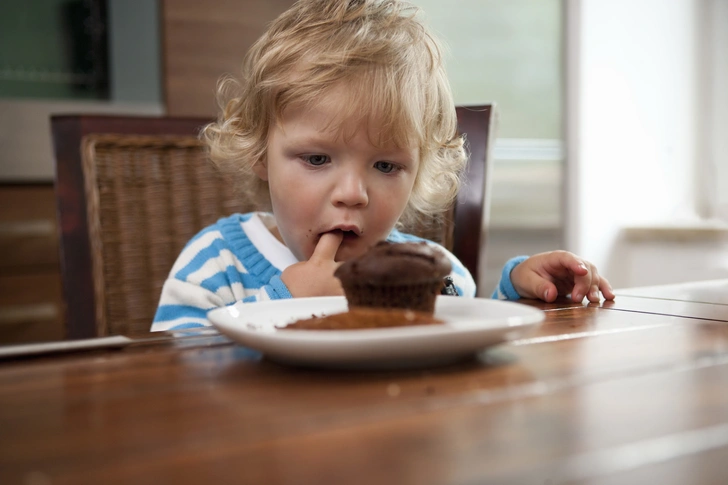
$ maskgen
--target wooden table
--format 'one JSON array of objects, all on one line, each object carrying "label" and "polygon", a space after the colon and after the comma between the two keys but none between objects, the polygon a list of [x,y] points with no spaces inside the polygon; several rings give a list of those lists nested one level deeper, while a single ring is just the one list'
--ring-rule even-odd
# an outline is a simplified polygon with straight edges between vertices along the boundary
[{"label": "wooden table", "polygon": [[426,370],[364,372],[311,370],[279,366],[214,334],[111,350],[0,361],[0,483],[56,484],[265,483],[358,484],[545,484],[568,483],[611,484],[728,484],[728,279],[691,284],[620,291],[614,303],[586,304],[524,302],[546,309],[547,319],[536,335],[491,349],[469,362]]}]

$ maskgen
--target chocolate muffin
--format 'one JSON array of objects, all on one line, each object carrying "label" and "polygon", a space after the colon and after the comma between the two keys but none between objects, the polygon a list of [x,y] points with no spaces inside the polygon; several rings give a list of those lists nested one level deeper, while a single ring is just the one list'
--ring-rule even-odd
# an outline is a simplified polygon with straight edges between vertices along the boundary
[{"label": "chocolate muffin", "polygon": [[447,256],[441,251],[425,242],[393,243],[383,241],[372,247],[368,252],[357,258],[344,262],[334,273],[341,282],[350,308],[355,307],[399,308],[434,313],[435,300],[443,285],[443,278],[451,272],[451,264]]}]

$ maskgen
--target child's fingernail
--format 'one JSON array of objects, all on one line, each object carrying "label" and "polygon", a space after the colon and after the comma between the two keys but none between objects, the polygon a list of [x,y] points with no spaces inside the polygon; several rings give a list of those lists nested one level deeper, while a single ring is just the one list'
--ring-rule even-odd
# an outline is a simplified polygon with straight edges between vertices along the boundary
[{"label": "child's fingernail", "polygon": [[579,302],[583,300],[583,296],[578,293],[574,293],[573,295],[573,299],[575,302]]},{"label": "child's fingernail", "polygon": [[585,264],[584,263],[580,263],[579,266],[582,269],[587,270],[587,268]]},{"label": "child's fingernail", "polygon": [[543,295],[543,299],[546,300],[548,300],[548,292],[549,294],[548,290],[546,290]]}]

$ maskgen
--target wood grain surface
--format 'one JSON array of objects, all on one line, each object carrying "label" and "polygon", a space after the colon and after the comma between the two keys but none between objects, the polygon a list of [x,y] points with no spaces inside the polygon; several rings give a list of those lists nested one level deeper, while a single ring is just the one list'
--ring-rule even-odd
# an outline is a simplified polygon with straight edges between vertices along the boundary
[{"label": "wood grain surface", "polygon": [[696,317],[704,303],[686,304],[678,313],[643,311],[633,301],[631,309],[618,309],[620,296],[613,305],[527,302],[546,309],[546,320],[535,334],[488,350],[455,365],[418,370],[366,371],[318,370],[281,366],[215,335],[102,351],[0,362],[0,483],[198,483],[212,479],[224,483],[396,483],[400,484],[549,483],[623,484],[628,483],[727,483],[728,472],[728,324]]}]

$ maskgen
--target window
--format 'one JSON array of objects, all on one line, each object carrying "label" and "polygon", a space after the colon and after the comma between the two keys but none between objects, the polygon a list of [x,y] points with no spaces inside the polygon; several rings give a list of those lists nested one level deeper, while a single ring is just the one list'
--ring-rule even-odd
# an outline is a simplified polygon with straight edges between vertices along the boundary
[{"label": "window", "polygon": [[495,103],[497,118],[489,186],[491,204],[488,236],[479,289],[480,295],[487,295],[494,288],[505,260],[518,254],[532,254],[562,247],[563,111],[563,5],[561,0],[413,0],[424,10],[426,20],[446,44],[447,68],[457,105]]},{"label": "window", "polygon": [[562,32],[562,2],[557,0],[457,0],[450,2],[435,0],[415,0],[424,11],[427,22],[447,45],[447,68],[456,103],[460,105],[487,103],[496,103],[498,119],[494,149],[491,191],[491,227],[548,228],[552,229],[561,227],[562,107]]},{"label": "window", "polygon": [[27,0],[22,2],[5,2],[0,20],[0,97],[9,98],[98,99],[108,98],[108,55],[106,25],[106,0]]}]

